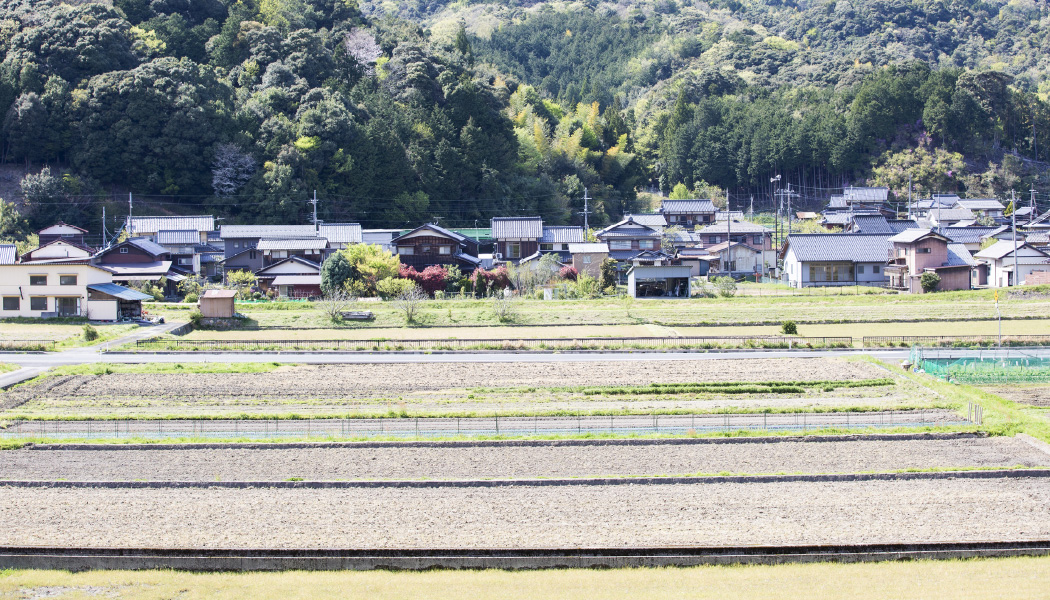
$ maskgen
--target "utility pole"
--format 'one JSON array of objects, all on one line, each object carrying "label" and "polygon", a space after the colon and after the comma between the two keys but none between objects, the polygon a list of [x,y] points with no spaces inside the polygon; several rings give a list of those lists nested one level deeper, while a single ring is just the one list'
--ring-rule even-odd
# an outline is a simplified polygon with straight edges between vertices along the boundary
[{"label": "utility pole", "polygon": [[102,243],[101,248],[107,248],[106,240],[107,242],[106,225],[106,208],[103,204],[102,209],[102,226],[101,230],[102,236]]},{"label": "utility pole", "polygon": [[[1030,210],[1028,218],[1030,222],[1036,216],[1035,199],[1036,191],[1033,184],[1029,191],[1030,191]],[[1014,210],[1016,211],[1016,206]]]},{"label": "utility pole", "polygon": [[[779,186],[774,185],[774,206],[776,214],[774,228],[774,236],[776,245],[779,245],[781,231],[780,222],[780,216],[782,208],[782,196],[779,189]],[[777,175],[769,180],[774,184],[778,184],[781,179],[781,175]]]},{"label": "utility pole", "polygon": [[[1013,239],[1014,276],[1014,285],[1020,285],[1020,281],[1018,268],[1017,247],[1016,209],[1011,214],[1012,219]],[[1011,189],[1011,201],[1016,208],[1016,199],[1014,191]]]},{"label": "utility pole", "polygon": [[909,220],[911,217],[911,209],[913,200],[912,199],[912,176],[910,172],[909,175],[908,194],[908,198],[907,215]]},{"label": "utility pole", "polygon": [[750,195],[750,201],[748,214],[748,218],[749,220],[753,220],[753,202],[754,198],[752,193],[752,195]]},{"label": "utility pole", "polygon": [[133,197],[130,191],[128,200],[129,206],[129,210],[127,226],[128,230],[128,238],[134,237],[133,224]]},{"label": "utility pole", "polygon": [[786,192],[788,200],[787,216],[788,230],[788,235],[791,236],[792,224],[792,213],[791,204],[792,196],[795,195],[791,190],[791,185],[789,182],[787,185],[787,192]]},{"label": "utility pole", "polygon": [[316,189],[313,192],[313,198],[309,201],[312,205],[313,213],[313,223],[315,226],[315,231],[318,226],[317,211],[317,205],[318,201],[316,193]]},{"label": "utility pole", "polygon": [[584,205],[584,210],[578,214],[582,214],[584,218],[584,224],[585,236],[589,230],[589,224],[588,215],[590,214],[589,207],[589,199],[587,187],[585,187],[584,196],[583,195]]},{"label": "utility pole", "polygon": [[731,226],[732,219],[731,218],[730,201],[729,192],[727,188],[726,193],[727,233],[726,264],[725,264],[727,273],[732,277],[732,249]]}]

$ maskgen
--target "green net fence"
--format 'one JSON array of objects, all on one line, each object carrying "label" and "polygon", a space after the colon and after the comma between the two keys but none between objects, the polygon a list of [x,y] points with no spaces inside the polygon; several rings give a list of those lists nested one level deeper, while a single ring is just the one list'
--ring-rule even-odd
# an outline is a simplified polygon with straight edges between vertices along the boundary
[{"label": "green net fence", "polygon": [[916,369],[941,379],[962,383],[983,384],[1005,383],[1050,382],[1050,347],[1032,348],[977,348],[973,349],[955,348],[933,348],[916,346],[912,348],[910,361]]}]

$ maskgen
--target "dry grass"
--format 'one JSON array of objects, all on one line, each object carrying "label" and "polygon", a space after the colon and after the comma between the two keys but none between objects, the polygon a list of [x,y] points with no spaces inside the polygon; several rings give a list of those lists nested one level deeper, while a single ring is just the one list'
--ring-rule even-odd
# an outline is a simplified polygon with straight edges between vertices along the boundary
[{"label": "dry grass", "polygon": [[206,574],[166,571],[102,571],[75,573],[48,571],[17,571],[0,574],[0,598],[56,598],[74,600],[114,597],[136,600],[179,598],[183,600],[249,598],[257,600],[323,599],[327,598],[380,600],[390,598],[438,599],[476,597],[488,600],[537,598],[662,600],[667,598],[720,599],[767,599],[808,598],[835,599],[921,598],[925,600],[1022,599],[1050,598],[1050,557],[949,561],[930,561],[854,564],[826,564],[668,569],[569,570],[548,571],[312,572]]}]

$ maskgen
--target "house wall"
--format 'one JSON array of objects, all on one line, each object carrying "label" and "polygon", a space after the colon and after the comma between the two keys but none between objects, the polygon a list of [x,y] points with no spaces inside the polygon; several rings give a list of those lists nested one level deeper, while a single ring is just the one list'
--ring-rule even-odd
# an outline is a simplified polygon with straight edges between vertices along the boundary
[{"label": "house wall", "polygon": [[[608,257],[608,253],[580,253],[572,256],[571,265],[580,273],[584,273],[591,277],[598,278],[600,277],[602,262]],[[588,257],[590,262],[584,262]]]},{"label": "house wall", "polygon": [[684,226],[694,226],[698,224],[710,224],[715,222],[715,218],[714,213],[664,213],[668,226],[673,226],[677,225]]},{"label": "house wall", "polygon": [[80,248],[66,244],[57,244],[43,248],[43,241],[40,247],[30,252],[25,260],[40,260],[58,258],[89,258],[92,254]]},{"label": "house wall", "polygon": [[[459,243],[455,240],[443,237],[423,235],[400,240],[397,244],[397,254],[402,264],[414,267],[418,272],[432,265],[440,265],[445,266],[459,263],[455,258],[455,254],[459,253]],[[410,247],[414,250],[412,255],[401,254],[401,248]],[[439,249],[442,245],[450,248],[450,254],[440,254]]]},{"label": "house wall", "polygon": [[208,318],[232,318],[235,312],[234,305],[234,298],[209,298],[202,296],[198,302],[199,309],[203,317]]},{"label": "house wall", "polygon": [[[495,248],[494,252],[502,254],[504,260],[516,260],[530,256],[539,250],[539,245],[536,239],[519,241],[515,240],[497,240],[495,243]],[[517,257],[510,257],[510,244],[520,244],[520,251]]]},{"label": "house wall", "polygon": [[252,251],[240,256],[232,257],[223,263],[223,268],[226,272],[237,270],[248,270],[253,272],[257,271],[263,267],[263,254],[259,251]]},{"label": "house wall", "polygon": [[[159,260],[170,260],[163,257],[155,257],[135,246],[131,245],[125,246],[118,246],[111,249],[100,255],[96,260],[96,264],[134,264],[155,262]],[[121,248],[128,248],[126,253],[121,252]]]},{"label": "house wall", "polygon": [[938,288],[939,291],[965,290],[971,289],[971,269],[968,267],[950,268],[941,268],[936,271],[941,278]]},{"label": "house wall", "polygon": [[90,320],[99,321],[116,321],[118,316],[118,300],[89,300],[87,303],[87,316]]}]

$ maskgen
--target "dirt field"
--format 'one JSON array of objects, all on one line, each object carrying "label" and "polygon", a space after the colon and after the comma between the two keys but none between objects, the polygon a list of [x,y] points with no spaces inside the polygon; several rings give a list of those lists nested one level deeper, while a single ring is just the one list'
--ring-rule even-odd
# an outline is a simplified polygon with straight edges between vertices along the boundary
[{"label": "dirt field", "polygon": [[575,444],[549,442],[530,444],[447,444],[361,445],[304,448],[285,447],[230,449],[131,449],[114,446],[88,450],[48,450],[26,449],[2,452],[0,480],[146,481],[284,481],[294,477],[309,480],[554,478],[617,476],[646,476],[725,473],[750,474],[791,473],[821,474],[937,468],[1050,467],[1050,455],[1016,438],[985,438],[963,437],[901,440],[890,437],[878,440],[811,441],[800,438],[770,442],[755,440],[729,443],[717,441],[636,442],[629,444],[612,444],[598,441]]},{"label": "dirt field", "polygon": [[1006,386],[991,386],[983,387],[982,389],[1017,403],[1038,407],[1050,407],[1050,385],[1033,385],[1017,384]]},{"label": "dirt field", "polygon": [[893,481],[636,485],[483,487],[302,489],[80,489],[0,487],[0,544],[156,547],[366,548],[371,547],[491,547],[773,544],[854,543],[1047,539],[1050,535],[1050,479],[1000,478]]},{"label": "dirt field", "polygon": [[721,395],[714,393],[623,395],[584,395],[563,390],[567,386],[607,386],[738,381],[851,381],[889,377],[889,372],[867,362],[814,358],[808,359],[763,360],[761,371],[722,361],[668,362],[656,360],[633,363],[524,363],[511,365],[474,363],[399,365],[340,365],[290,366],[263,373],[183,374],[170,373],[57,376],[0,394],[1,417],[28,416],[145,416],[241,414],[383,414],[393,411],[424,415],[459,414],[530,414],[566,410],[640,410],[705,409],[777,407],[790,408],[845,406],[881,407],[926,406],[940,399],[922,387],[900,379],[896,385],[781,394],[743,394]]}]

